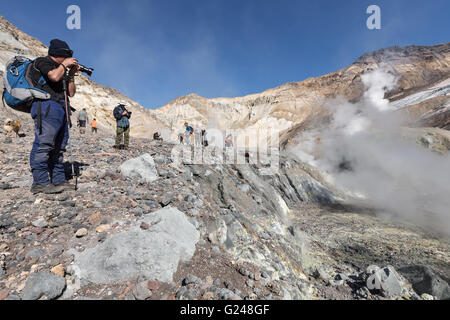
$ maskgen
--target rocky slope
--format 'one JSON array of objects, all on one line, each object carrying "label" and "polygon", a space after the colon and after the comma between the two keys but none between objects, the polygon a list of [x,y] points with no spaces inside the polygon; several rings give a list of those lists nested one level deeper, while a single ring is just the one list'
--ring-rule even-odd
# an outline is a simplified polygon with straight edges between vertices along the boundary
[{"label": "rocky slope", "polygon": [[[0,299],[428,299],[449,297],[447,281],[450,277],[450,244],[445,237],[411,226],[384,221],[371,215],[370,210],[350,206],[346,197],[328,184],[320,172],[288,154],[282,153],[279,172],[271,176],[261,176],[262,164],[225,165],[218,161],[209,165],[195,165],[191,160],[178,158],[175,145],[133,138],[131,150],[115,152],[111,148],[113,141],[109,132],[101,129],[98,135],[80,135],[76,130],[72,130],[76,168],[80,173],[77,190],[54,196],[41,195],[33,196],[29,191],[31,180],[28,158],[33,138],[28,132],[23,138],[0,139]],[[200,151],[212,162],[220,151],[211,147]],[[381,286],[371,280],[390,273]],[[27,119],[23,132],[31,131],[32,123]],[[367,268],[374,264],[392,269]]]},{"label": "rocky slope", "polygon": [[[116,90],[111,88],[100,85],[83,75],[76,76],[77,92],[76,96],[71,101],[73,108],[80,110],[86,107],[91,119],[95,117],[98,121],[99,127],[106,130],[115,131],[115,121],[112,115],[112,111],[119,102],[125,102],[130,106],[129,110],[133,112],[131,134],[134,136],[147,137],[151,137],[155,131],[160,131],[165,128],[163,124],[156,120],[148,110]],[[0,74],[2,75],[5,68],[5,64],[13,57],[17,55],[22,55],[32,59],[42,56],[46,56],[48,52],[48,48],[38,40],[22,32],[0,15]],[[27,115],[16,113],[12,113],[10,109],[6,110],[1,106],[0,113],[7,114],[9,118],[20,119],[25,119]],[[2,80],[0,80],[0,90],[3,90]]]}]

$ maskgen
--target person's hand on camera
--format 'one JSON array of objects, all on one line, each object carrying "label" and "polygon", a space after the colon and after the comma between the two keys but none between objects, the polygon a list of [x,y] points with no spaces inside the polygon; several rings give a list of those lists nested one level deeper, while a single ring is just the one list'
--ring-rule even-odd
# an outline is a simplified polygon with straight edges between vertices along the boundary
[{"label": "person's hand on camera", "polygon": [[123,116],[124,114],[124,116],[128,114],[128,111],[125,110],[122,114]]},{"label": "person's hand on camera", "polygon": [[79,71],[81,67],[77,64],[78,65],[74,65],[70,68],[69,75],[69,76],[73,76]]},{"label": "person's hand on camera", "polygon": [[74,66],[78,66],[78,62],[77,59],[73,58],[66,58],[62,63],[66,68],[70,68]]}]

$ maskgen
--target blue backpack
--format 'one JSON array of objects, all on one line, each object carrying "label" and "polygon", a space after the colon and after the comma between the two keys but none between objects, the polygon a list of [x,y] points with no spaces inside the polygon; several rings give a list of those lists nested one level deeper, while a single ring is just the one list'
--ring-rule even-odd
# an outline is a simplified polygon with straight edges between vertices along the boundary
[{"label": "blue backpack", "polygon": [[[3,94],[3,102],[13,109],[17,111],[30,113],[31,105],[33,101],[37,99],[42,100],[47,100],[51,99],[51,95],[44,90],[36,87],[31,75],[33,68],[37,70],[34,65],[34,61],[22,56],[16,56],[7,63],[5,72],[3,76],[3,83],[4,87]],[[40,79],[37,81],[38,85],[42,88],[46,82],[43,76],[41,75]]]}]

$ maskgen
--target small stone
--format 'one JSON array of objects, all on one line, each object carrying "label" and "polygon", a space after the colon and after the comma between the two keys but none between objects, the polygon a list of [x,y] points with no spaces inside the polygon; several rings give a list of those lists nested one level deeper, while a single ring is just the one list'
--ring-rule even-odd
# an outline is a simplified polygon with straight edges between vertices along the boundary
[{"label": "small stone", "polygon": [[206,284],[209,286],[213,285],[214,280],[213,279],[212,277],[208,275],[205,280]]},{"label": "small stone", "polygon": [[347,281],[351,279],[347,276],[347,275],[340,273],[335,277],[335,280],[340,280]]},{"label": "small stone", "polygon": [[111,227],[110,225],[100,225],[100,226],[96,228],[96,232],[99,233],[103,233],[108,231],[112,228]]},{"label": "small stone", "polygon": [[321,279],[326,282],[330,281],[329,280],[328,274],[325,271],[322,267],[317,267],[316,272],[316,277]]},{"label": "small stone", "polygon": [[190,284],[200,285],[204,282],[201,279],[191,274],[189,274],[183,281],[183,285],[186,286]]},{"label": "small stone", "polygon": [[173,196],[169,194],[170,195],[166,195],[162,200],[161,203],[162,207],[163,205],[164,207],[169,205],[173,200]]},{"label": "small stone", "polygon": [[245,297],[245,300],[252,300],[252,301],[257,299],[257,295],[255,293],[251,293],[249,296]]},{"label": "small stone", "polygon": [[260,272],[256,272],[256,273],[252,275],[252,279],[256,281],[260,281],[261,279],[261,274]]},{"label": "small stone", "polygon": [[345,285],[343,284],[345,283],[344,280],[329,280],[329,284],[334,287]]},{"label": "small stone", "polygon": [[50,270],[52,273],[61,277],[64,277],[65,275],[65,270],[64,266],[60,264],[61,265],[58,265],[54,267]]},{"label": "small stone", "polygon": [[40,218],[32,222],[32,225],[35,227],[44,228],[48,226],[48,225],[47,221],[43,218]]},{"label": "small stone", "polygon": [[249,271],[246,269],[242,267],[239,269],[239,273],[244,276],[248,277],[250,275],[250,271]]},{"label": "small stone", "polygon": [[43,228],[39,227],[35,227],[30,230],[30,231],[32,234],[36,234],[38,235],[44,232],[46,230]]},{"label": "small stone", "polygon": [[130,214],[131,212],[134,216],[139,217],[143,215],[144,214],[144,210],[142,208],[138,207],[135,208],[131,210],[130,209]]},{"label": "small stone", "polygon": [[434,300],[434,297],[431,295],[425,293],[421,295],[421,298],[424,300]]},{"label": "small stone", "polygon": [[136,300],[146,300],[151,297],[152,293],[152,291],[148,288],[148,284],[146,282],[143,282],[139,283],[133,288],[132,293]]},{"label": "small stone", "polygon": [[101,202],[97,201],[93,201],[92,204],[95,208],[102,208],[103,206],[103,204]]},{"label": "small stone", "polygon": [[0,300],[4,300],[8,297],[9,293],[6,291],[0,291]]},{"label": "small stone", "polygon": [[77,238],[81,238],[87,235],[88,234],[88,230],[86,228],[82,228],[78,230],[77,231],[75,234],[75,235]]},{"label": "small stone", "polygon": [[144,230],[148,230],[150,227],[150,225],[144,222],[142,222],[140,226],[141,229]]},{"label": "small stone", "polygon": [[147,284],[148,289],[154,291],[158,290],[160,288],[161,284],[160,282],[156,281],[148,281]]},{"label": "small stone", "polygon": [[246,184],[240,184],[237,186],[242,192],[247,193],[250,191],[250,186]]},{"label": "small stone", "polygon": [[214,295],[213,293],[208,291],[209,292],[205,292],[202,297],[202,299],[207,300],[212,300],[214,299]]},{"label": "small stone", "polygon": [[25,258],[28,259],[38,259],[44,256],[47,253],[42,249],[38,248],[34,248],[30,250],[25,254]]},{"label": "small stone", "polygon": [[93,224],[100,222],[100,221],[102,217],[100,213],[96,213],[96,214],[91,215],[88,220],[89,220],[90,223]]}]

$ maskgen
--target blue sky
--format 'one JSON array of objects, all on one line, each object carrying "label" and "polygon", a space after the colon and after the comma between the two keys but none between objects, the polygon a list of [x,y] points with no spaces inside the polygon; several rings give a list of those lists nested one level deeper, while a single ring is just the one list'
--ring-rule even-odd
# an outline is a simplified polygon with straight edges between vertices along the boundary
[{"label": "blue sky", "polygon": [[[39,39],[47,45],[52,38],[64,39],[70,44],[80,62],[96,69],[92,79],[100,83],[117,89],[148,108],[160,107],[180,96],[192,93],[207,97],[224,97],[241,96],[262,91],[289,82],[298,81],[332,72],[349,65],[364,53],[393,45],[431,45],[450,41],[450,0],[388,0],[384,1],[348,0],[333,1],[317,0],[271,0],[141,0],[115,1],[107,0],[85,1],[43,1],[22,0],[8,2],[7,6],[2,5],[0,13],[23,31]],[[381,7],[382,30],[368,30],[366,26],[366,8],[374,3]],[[66,25],[66,9],[71,3],[81,7],[81,30],[67,30]]]}]

